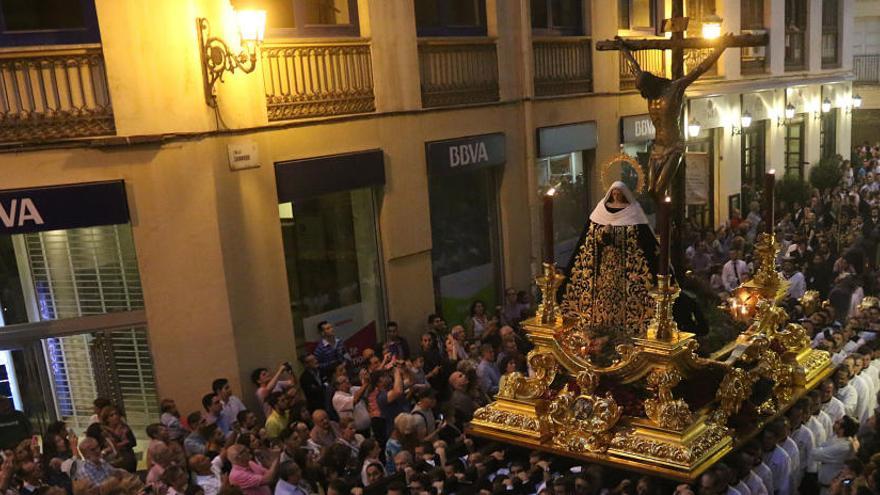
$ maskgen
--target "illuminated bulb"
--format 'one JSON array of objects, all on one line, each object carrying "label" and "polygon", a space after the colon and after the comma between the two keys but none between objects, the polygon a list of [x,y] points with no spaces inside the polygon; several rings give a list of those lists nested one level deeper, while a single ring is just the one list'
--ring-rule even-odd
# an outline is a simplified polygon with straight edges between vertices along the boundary
[{"label": "illuminated bulb", "polygon": [[744,128],[749,128],[752,122],[752,118],[751,114],[747,111],[741,117],[741,127]]},{"label": "illuminated bulb", "polygon": [[702,37],[706,39],[715,39],[721,36],[721,30],[722,18],[714,14],[711,14],[703,19],[702,28]]},{"label": "illuminated bulb", "polygon": [[690,137],[696,137],[700,134],[701,130],[701,125],[698,120],[692,119],[688,125],[688,133]]},{"label": "illuminated bulb", "polygon": [[832,104],[830,100],[826,97],[823,101],[821,105],[821,109],[822,113],[828,113],[831,109],[832,108]]},{"label": "illuminated bulb", "polygon": [[266,25],[266,10],[241,10],[235,12],[239,30],[242,42],[262,43]]},{"label": "illuminated bulb", "polygon": [[557,190],[556,191],[556,187],[551,187],[550,189],[546,191],[546,195],[551,197],[555,195]]}]

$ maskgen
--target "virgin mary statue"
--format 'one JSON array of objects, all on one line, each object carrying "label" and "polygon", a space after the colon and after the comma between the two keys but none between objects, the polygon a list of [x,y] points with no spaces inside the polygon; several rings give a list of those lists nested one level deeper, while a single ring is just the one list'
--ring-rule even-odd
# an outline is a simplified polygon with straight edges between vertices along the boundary
[{"label": "virgin mary statue", "polygon": [[645,214],[632,192],[623,182],[617,181],[612,184],[605,195],[592,212],[572,258],[562,292],[562,313],[576,324],[563,337],[563,345],[578,355],[591,357],[598,365],[610,359],[616,345],[630,342],[633,337],[643,334],[653,313],[653,300],[650,295],[654,282],[658,246]]}]

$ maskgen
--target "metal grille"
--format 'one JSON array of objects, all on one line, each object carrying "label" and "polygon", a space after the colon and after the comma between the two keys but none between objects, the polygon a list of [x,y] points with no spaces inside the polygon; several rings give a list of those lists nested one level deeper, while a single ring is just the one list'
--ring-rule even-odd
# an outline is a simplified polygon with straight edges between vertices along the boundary
[{"label": "metal grille", "polygon": [[274,45],[264,46],[261,51],[269,121],[371,112],[375,110],[370,45],[365,42],[335,42],[318,44]]},{"label": "metal grille", "polygon": [[856,78],[856,82],[880,83],[880,55],[857,55],[853,57],[853,69]]},{"label": "metal grille", "polygon": [[77,49],[64,49],[38,53],[14,52],[0,54],[0,141],[7,142],[31,141],[115,134],[115,126],[107,83],[103,56],[100,46]]},{"label": "metal grille", "polygon": [[[24,241],[41,320],[47,320],[143,309],[143,297],[130,226],[119,225],[25,234]],[[140,326],[127,329],[44,339],[43,344],[60,417],[78,428],[86,427],[92,411],[91,401],[98,395],[112,399],[125,410],[129,424],[138,437],[143,434],[145,426],[156,419],[159,414],[152,359],[149,349],[147,327]]]},{"label": "metal grille", "polygon": [[497,48],[494,40],[420,40],[418,46],[421,83],[422,107],[434,107],[499,101],[498,69]]},{"label": "metal grille", "polygon": [[592,91],[592,59],[591,40],[587,38],[563,37],[540,39],[533,40],[535,96],[563,95],[567,94],[588,93]]},{"label": "metal grille", "polygon": [[[633,51],[632,54],[640,66],[642,71],[651,73],[659,77],[666,77],[666,54],[665,50],[655,50],[643,50]],[[635,76],[630,65],[624,55],[620,52],[619,57],[619,64],[620,90],[635,88]]]}]

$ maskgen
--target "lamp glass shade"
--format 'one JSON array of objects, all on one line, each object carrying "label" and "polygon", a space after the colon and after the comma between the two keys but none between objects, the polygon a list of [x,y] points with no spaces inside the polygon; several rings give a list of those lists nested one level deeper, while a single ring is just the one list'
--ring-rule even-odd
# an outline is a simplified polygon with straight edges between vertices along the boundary
[{"label": "lamp glass shade", "polygon": [[714,14],[712,14],[705,17],[702,22],[702,37],[706,39],[715,39],[721,36],[721,30],[722,18]]},{"label": "lamp glass shade", "polygon": [[264,37],[266,24],[266,11],[262,10],[241,10],[236,12],[236,18],[241,38],[243,42],[249,42],[258,43],[262,42]]},{"label": "lamp glass shade", "polygon": [[688,135],[691,137],[696,137],[700,134],[701,130],[701,124],[696,120],[692,120],[688,125]]},{"label": "lamp glass shade", "polygon": [[854,95],[852,98],[852,107],[855,108],[860,108],[862,104],[862,99],[860,95]]},{"label": "lamp glass shade", "polygon": [[741,127],[745,129],[745,128],[749,128],[752,122],[752,117],[750,113],[749,112],[745,112],[741,117]]},{"label": "lamp glass shade", "polygon": [[832,104],[830,100],[826,97],[823,101],[821,105],[821,109],[822,113],[827,113],[831,110],[832,106]]},{"label": "lamp glass shade", "polygon": [[795,108],[792,104],[788,104],[785,109],[785,118],[787,119],[791,119],[795,117],[795,113],[796,109]]}]

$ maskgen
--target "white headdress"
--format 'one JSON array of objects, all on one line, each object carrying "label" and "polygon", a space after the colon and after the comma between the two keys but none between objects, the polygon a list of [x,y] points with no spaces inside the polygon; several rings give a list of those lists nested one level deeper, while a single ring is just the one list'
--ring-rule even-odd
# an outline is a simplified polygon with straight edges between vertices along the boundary
[{"label": "white headdress", "polygon": [[[595,223],[602,225],[622,226],[629,225],[648,224],[648,220],[644,212],[635,197],[626,184],[620,181],[615,181],[609,188],[605,195],[596,206],[590,216],[590,220]],[[619,211],[612,213],[606,207],[606,203],[609,199],[613,189],[619,189],[624,195],[628,202],[628,206]]]}]

